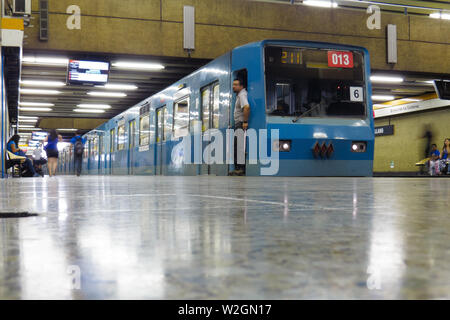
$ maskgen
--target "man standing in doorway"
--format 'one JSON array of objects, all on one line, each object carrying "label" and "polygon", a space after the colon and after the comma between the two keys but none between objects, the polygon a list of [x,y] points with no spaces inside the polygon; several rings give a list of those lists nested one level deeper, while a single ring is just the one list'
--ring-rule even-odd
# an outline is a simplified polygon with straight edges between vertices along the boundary
[{"label": "man standing in doorway", "polygon": [[[250,108],[248,100],[248,95],[247,91],[244,86],[242,79],[235,79],[233,82],[233,92],[236,93],[236,102],[234,112],[234,130],[243,129],[245,132],[248,128],[248,122],[250,114]],[[245,140],[238,144],[238,137],[239,136],[235,135],[234,140],[234,162],[235,170],[231,172],[230,171],[230,175],[237,176],[245,176]],[[244,159],[242,164],[242,158]],[[241,155],[240,157],[237,155]],[[241,159],[241,161],[237,160]]]},{"label": "man standing in doorway", "polygon": [[74,145],[74,156],[75,172],[77,176],[81,176],[82,165],[82,161],[84,150],[84,146],[86,142],[86,139],[81,137],[81,132],[77,130],[76,136],[73,137],[70,142]]}]

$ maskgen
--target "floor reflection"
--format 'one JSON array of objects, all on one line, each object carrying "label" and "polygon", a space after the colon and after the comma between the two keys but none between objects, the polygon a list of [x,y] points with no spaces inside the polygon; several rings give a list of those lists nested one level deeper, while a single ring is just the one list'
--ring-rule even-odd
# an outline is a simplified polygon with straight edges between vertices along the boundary
[{"label": "floor reflection", "polygon": [[62,177],[39,179],[8,179],[0,182],[0,210],[25,210],[40,213],[36,218],[0,220],[0,299],[255,299],[366,298],[371,299],[402,298],[449,298],[450,292],[449,273],[446,268],[450,252],[448,245],[449,223],[447,216],[449,179],[289,178],[152,177]]}]

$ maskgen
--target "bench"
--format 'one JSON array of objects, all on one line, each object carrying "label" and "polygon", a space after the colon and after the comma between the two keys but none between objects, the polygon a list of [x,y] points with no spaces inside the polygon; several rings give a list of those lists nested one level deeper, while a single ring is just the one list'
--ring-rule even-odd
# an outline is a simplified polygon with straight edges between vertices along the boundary
[{"label": "bench", "polygon": [[12,176],[15,177],[21,177],[21,165],[25,162],[26,158],[22,156],[18,156],[14,154],[7,150],[6,155],[6,170],[12,168]]},{"label": "bench", "polygon": [[431,158],[426,158],[420,161],[415,164],[417,166],[426,166],[428,162],[430,159]]}]

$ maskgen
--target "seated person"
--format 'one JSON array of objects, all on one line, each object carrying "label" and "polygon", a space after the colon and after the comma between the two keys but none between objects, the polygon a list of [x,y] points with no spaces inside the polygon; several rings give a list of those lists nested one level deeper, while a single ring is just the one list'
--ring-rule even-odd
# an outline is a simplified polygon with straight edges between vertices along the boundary
[{"label": "seated person", "polygon": [[[26,157],[25,153],[21,150],[18,148],[20,137],[19,135],[13,135],[10,139],[7,144],[7,150],[12,153],[18,156],[21,156]],[[30,159],[26,158],[25,163],[24,161],[23,167],[26,171],[25,175],[26,174],[33,177],[37,177],[39,176],[35,171],[32,161]]]},{"label": "seated person", "polygon": [[43,177],[42,165],[44,165],[48,162],[47,161],[46,159],[42,157],[42,153],[41,144],[33,151],[33,162],[36,172],[41,174]]},{"label": "seated person", "polygon": [[286,111],[289,107],[286,103],[282,102],[278,102],[277,107],[277,109],[270,113],[272,114],[269,115],[282,116],[287,116],[288,114],[287,115]]},{"label": "seated person", "polygon": [[430,176],[439,175],[440,173],[440,153],[438,149],[436,144],[432,144],[432,148],[430,154],[429,168],[429,172]]},{"label": "seated person", "polygon": [[440,155],[440,164],[441,172],[444,174],[450,174],[449,156],[450,150],[450,139],[448,138],[447,137],[444,141],[444,146],[443,144],[442,152]]}]

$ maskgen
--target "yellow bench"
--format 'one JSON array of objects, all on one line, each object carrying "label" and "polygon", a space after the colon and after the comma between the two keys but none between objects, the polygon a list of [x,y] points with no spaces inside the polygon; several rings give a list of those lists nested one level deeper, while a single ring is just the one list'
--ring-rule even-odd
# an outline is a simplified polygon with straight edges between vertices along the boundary
[{"label": "yellow bench", "polygon": [[417,166],[425,166],[426,164],[430,159],[431,158],[426,158],[420,161],[415,164]]},{"label": "yellow bench", "polygon": [[19,166],[25,162],[26,158],[27,157],[19,156],[14,154],[9,151],[7,151],[6,156],[6,170],[7,170],[12,167],[13,172],[13,176],[16,176],[20,177],[21,175],[21,169],[17,166]]}]

